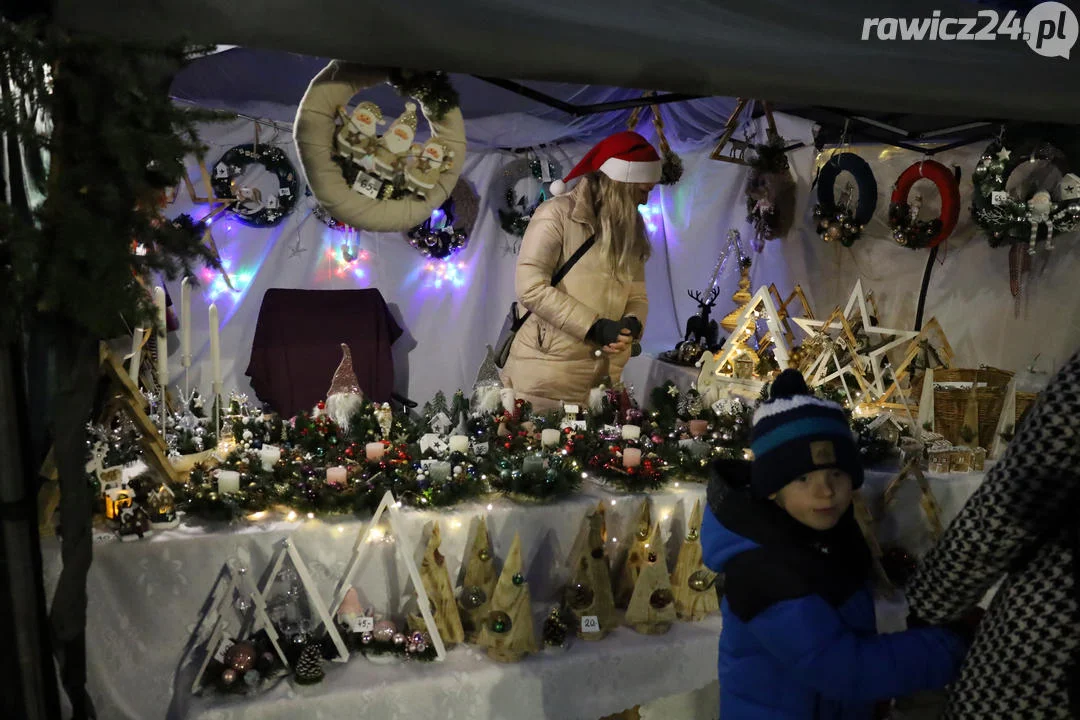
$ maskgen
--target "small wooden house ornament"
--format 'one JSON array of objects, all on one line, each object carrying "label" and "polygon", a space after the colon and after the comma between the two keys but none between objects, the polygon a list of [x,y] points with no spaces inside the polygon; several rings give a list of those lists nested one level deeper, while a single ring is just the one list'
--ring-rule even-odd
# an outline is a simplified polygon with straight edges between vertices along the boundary
[{"label": "small wooden house ornament", "polygon": [[485,519],[482,515],[478,520],[476,534],[464,558],[465,574],[459,600],[460,614],[467,641],[474,644],[478,639],[480,631],[487,616],[498,578],[492,546]]},{"label": "small wooden house ornament", "polygon": [[670,581],[674,595],[676,613],[679,619],[691,621],[703,620],[708,614],[719,611],[719,600],[714,584],[718,576],[703,565],[700,531],[703,515],[701,500],[695,502],[688,524],[687,534],[680,548],[675,568],[671,575]]},{"label": "small wooden house ornament", "polygon": [[612,588],[609,562],[606,554],[605,511],[602,503],[584,518],[582,532],[585,538],[571,560],[572,580],[567,590],[566,603],[575,616],[578,637],[585,640],[600,640],[618,625]]},{"label": "small wooden house ornament", "polygon": [[488,617],[480,633],[479,644],[487,648],[488,656],[500,662],[518,662],[528,653],[535,653],[539,650],[531,612],[531,596],[528,585],[524,577],[520,543],[520,538],[516,533],[492,597]]},{"label": "small wooden house ornament", "polygon": [[639,575],[625,617],[626,624],[638,632],[645,634],[662,634],[667,632],[676,618],[676,610],[660,533],[660,527],[657,523],[646,546],[646,558]]}]

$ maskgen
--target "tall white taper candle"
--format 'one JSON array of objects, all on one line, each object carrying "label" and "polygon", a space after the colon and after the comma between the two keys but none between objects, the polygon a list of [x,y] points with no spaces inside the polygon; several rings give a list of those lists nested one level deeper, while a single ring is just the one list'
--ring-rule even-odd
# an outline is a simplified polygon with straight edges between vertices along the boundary
[{"label": "tall white taper candle", "polygon": [[169,382],[169,375],[167,345],[167,312],[165,291],[163,287],[157,286],[154,291],[154,300],[157,312],[157,360],[158,380],[163,392],[167,389]]},{"label": "tall white taper candle", "polygon": [[190,282],[191,278],[187,276],[183,278],[181,285],[181,312],[180,321],[181,343],[181,363],[182,367],[186,368],[190,367],[191,361],[191,291]]}]

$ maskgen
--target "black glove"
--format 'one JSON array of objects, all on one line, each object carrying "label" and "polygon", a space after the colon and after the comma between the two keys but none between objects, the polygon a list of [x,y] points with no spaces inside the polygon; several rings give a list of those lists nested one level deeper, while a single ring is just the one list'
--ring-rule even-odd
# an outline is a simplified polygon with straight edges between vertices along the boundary
[{"label": "black glove", "polygon": [[616,342],[623,329],[622,322],[601,318],[594,323],[588,332],[586,338],[591,341],[603,346]]},{"label": "black glove", "polygon": [[641,323],[636,317],[630,316],[624,316],[620,322],[624,328],[628,329],[634,339],[639,339],[643,330]]}]

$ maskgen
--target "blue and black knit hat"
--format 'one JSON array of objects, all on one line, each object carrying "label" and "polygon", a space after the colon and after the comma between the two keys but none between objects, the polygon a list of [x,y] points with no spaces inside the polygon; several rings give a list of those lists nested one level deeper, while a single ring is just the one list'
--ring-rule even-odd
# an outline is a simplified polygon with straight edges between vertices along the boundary
[{"label": "blue and black knit hat", "polygon": [[769,400],[762,404],[754,414],[751,435],[751,448],[753,455],[751,487],[754,496],[764,499],[802,475],[825,468],[838,468],[851,475],[853,488],[859,488],[863,481],[863,472],[855,439],[842,408],[838,404],[813,396],[799,371],[787,368],[772,384]]}]

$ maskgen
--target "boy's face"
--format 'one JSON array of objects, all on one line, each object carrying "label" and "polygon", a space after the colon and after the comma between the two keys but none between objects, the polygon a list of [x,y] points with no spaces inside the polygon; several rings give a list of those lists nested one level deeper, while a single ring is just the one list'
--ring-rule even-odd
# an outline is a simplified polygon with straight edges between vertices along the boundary
[{"label": "boy's face", "polygon": [[828,530],[835,526],[851,504],[852,494],[852,483],[850,475],[840,469],[831,468],[814,471],[804,475],[789,483],[770,497],[793,518],[805,525],[817,530]]}]

